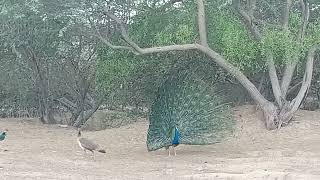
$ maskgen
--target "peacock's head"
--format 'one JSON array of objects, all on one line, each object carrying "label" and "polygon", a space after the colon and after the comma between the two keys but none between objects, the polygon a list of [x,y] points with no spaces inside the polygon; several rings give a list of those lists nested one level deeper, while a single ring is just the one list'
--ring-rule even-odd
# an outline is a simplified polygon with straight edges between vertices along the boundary
[{"label": "peacock's head", "polygon": [[8,129],[5,129],[2,133],[2,135],[6,135],[6,134],[8,131]]}]

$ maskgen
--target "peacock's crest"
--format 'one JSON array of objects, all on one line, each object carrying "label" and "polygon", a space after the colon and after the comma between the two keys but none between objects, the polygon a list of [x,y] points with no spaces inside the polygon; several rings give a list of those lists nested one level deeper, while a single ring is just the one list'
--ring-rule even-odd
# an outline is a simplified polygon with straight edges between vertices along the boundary
[{"label": "peacock's crest", "polygon": [[224,99],[225,95],[223,91],[218,91],[213,87],[205,82],[195,72],[191,72],[187,70],[182,70],[168,78],[158,90],[157,98],[155,100],[150,109],[149,116],[149,127],[147,139],[147,147],[150,152],[172,144],[175,139],[175,136],[178,135],[178,140],[180,144],[198,145],[209,144],[219,142],[228,134],[232,132],[234,123],[232,118],[232,114],[230,108]]}]

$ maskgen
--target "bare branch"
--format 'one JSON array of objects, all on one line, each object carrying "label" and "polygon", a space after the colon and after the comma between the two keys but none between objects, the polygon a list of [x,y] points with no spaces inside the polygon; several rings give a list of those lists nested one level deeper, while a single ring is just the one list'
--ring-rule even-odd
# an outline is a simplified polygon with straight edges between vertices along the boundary
[{"label": "bare branch", "polygon": [[248,14],[251,18],[252,20],[254,17],[254,12],[256,8],[256,0],[248,0],[247,3],[247,7],[249,7],[248,12]]},{"label": "bare branch", "polygon": [[320,44],[315,44],[317,45],[312,46],[308,52],[306,67],[305,72],[303,79],[303,81],[299,92],[295,99],[291,102],[294,102],[293,107],[291,111],[293,112],[297,110],[301,104],[302,101],[306,95],[307,92],[311,84],[313,70],[314,60],[315,54],[317,50],[320,50]]},{"label": "bare branch", "polygon": [[306,28],[307,28],[308,23],[310,15],[310,9],[308,0],[300,0],[299,2],[301,6],[302,10],[302,20],[298,35],[298,37],[300,40],[302,42],[304,38]]},{"label": "bare branch", "polygon": [[128,46],[120,46],[114,45],[111,43],[110,42],[107,38],[105,38],[98,34],[92,34],[99,39],[105,44],[109,47],[113,49],[122,49],[131,51],[136,54],[138,54],[134,49]]},{"label": "bare branch", "polygon": [[207,33],[206,26],[206,22],[204,21],[206,21],[204,4],[203,0],[197,0],[198,8],[198,22],[199,32],[200,40],[200,44],[204,46],[208,46]]},{"label": "bare branch", "polygon": [[301,85],[303,81],[300,81],[300,82],[296,84],[289,89],[288,90],[287,94],[290,94],[291,93]]},{"label": "bare branch", "polygon": [[271,82],[272,87],[275,99],[276,99],[276,101],[281,108],[282,105],[282,99],[281,90],[280,86],[279,81],[276,70],[274,63],[273,56],[270,50],[268,50],[267,53],[267,60],[269,75]]},{"label": "bare branch", "polygon": [[96,37],[109,47],[113,49],[122,49],[131,51],[136,54],[138,53],[131,47],[127,46],[118,46],[114,45],[105,37],[103,37],[99,31],[89,17],[88,20],[90,22],[91,28],[93,28],[95,32],[96,33],[89,34],[94,36]]},{"label": "bare branch", "polygon": [[134,49],[137,55],[138,54],[147,54],[160,52],[175,51],[182,51],[186,50],[197,49],[197,48],[196,44],[191,44],[173,45],[165,46],[146,48],[141,48],[129,38],[128,34],[125,29],[121,20],[114,15],[108,12],[105,12],[105,14],[115,21],[117,22],[117,23],[120,27],[121,35],[124,39],[130,46],[131,47],[121,46],[114,46],[108,41],[103,38],[104,40],[103,42],[107,44],[108,46],[112,48],[125,49],[130,49],[130,50]]},{"label": "bare branch", "polygon": [[117,22],[116,23],[120,26],[120,31],[121,35],[126,42],[136,51],[140,54],[142,54],[142,49],[135,43],[130,39],[128,34],[123,24],[120,19],[115,16],[115,15],[111,13],[106,10],[104,13],[113,20]]},{"label": "bare branch", "polygon": [[210,57],[211,57],[213,61],[223,68],[229,73],[235,77],[243,86],[249,93],[256,103],[257,103],[262,106],[265,106],[269,104],[270,102],[265,99],[253,83],[239,70],[227,61],[219,54],[210,48],[205,46],[199,45],[197,45],[197,49],[204,53]]},{"label": "bare branch", "polygon": [[281,21],[282,26],[285,31],[287,31],[289,27],[288,26],[290,13],[291,3],[292,5],[292,0],[282,0],[283,2],[282,10]]},{"label": "bare branch", "polygon": [[280,121],[279,124],[278,128],[280,128],[282,123],[286,124],[292,119],[293,115],[293,113],[297,111],[305,97],[306,97],[311,84],[313,71],[314,61],[315,54],[318,49],[319,52],[320,48],[320,44],[316,44],[309,49],[307,58],[306,67],[302,83],[299,91],[297,96],[292,100],[290,104],[285,105],[286,111],[285,109],[285,113],[281,113],[280,111],[281,119],[286,121]]},{"label": "bare branch", "polygon": [[298,60],[297,59],[293,59],[293,62],[288,62],[286,65],[283,77],[282,76],[281,87],[282,96],[285,98],[287,94],[287,92],[291,82],[295,68]]},{"label": "bare branch", "polygon": [[175,51],[183,51],[188,50],[197,49],[197,44],[183,44],[181,45],[176,45],[162,46],[158,47],[146,48],[142,49],[141,55],[142,54],[146,54],[162,52]]},{"label": "bare branch", "polygon": [[[253,21],[253,17],[250,16],[241,6],[240,0],[233,0],[233,5],[234,7],[237,11],[239,15],[242,19],[247,27],[250,31],[253,36],[254,36],[256,40],[260,41],[262,38],[260,33],[258,29],[254,24]],[[256,6],[250,6],[251,9],[255,7]],[[253,10],[249,10],[249,12],[251,11]]]},{"label": "bare branch", "polygon": [[197,49],[196,44],[191,44],[173,45],[163,46],[147,48],[141,48],[139,47],[140,51],[139,49],[140,52],[135,51],[135,49],[131,47],[125,46],[116,46],[110,43],[107,39],[102,37],[101,35],[95,34],[94,35],[94,36],[101,40],[101,41],[109,47],[113,49],[120,49],[129,50],[136,54],[137,55],[148,54],[161,52],[176,51],[182,51],[186,50]]},{"label": "bare branch", "polygon": [[[293,62],[289,63],[286,65],[284,74],[282,80],[281,85],[281,89],[283,97],[286,97],[287,92],[291,82],[292,77],[298,61],[298,59],[293,59]],[[300,4],[302,8],[302,14],[303,18],[300,29],[298,34],[298,38],[300,42],[302,42],[304,38],[306,28],[308,24],[310,14],[309,3],[306,1],[308,0],[300,0]]]}]

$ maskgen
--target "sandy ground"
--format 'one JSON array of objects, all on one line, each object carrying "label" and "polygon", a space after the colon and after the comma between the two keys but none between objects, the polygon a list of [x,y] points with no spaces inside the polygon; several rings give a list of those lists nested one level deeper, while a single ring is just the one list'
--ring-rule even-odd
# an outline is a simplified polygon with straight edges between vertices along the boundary
[{"label": "sandy ground", "polygon": [[161,150],[154,152],[147,152],[145,143],[148,122],[138,122],[119,128],[93,132],[83,132],[83,135],[94,140],[107,150],[106,154],[96,154],[96,161],[92,159],[91,154],[84,154],[76,143],[76,130],[71,128],[62,128],[55,125],[42,125],[35,120],[21,119],[0,119],[0,129],[9,128],[7,140],[0,142],[0,179],[10,180],[59,179],[67,180],[72,179],[78,180],[137,179],[163,180],[168,179],[192,179],[243,180],[254,179],[259,180],[263,179],[272,180],[320,180],[320,112],[299,111],[292,124],[278,131],[266,131],[259,119],[259,113],[255,113],[253,106],[245,106],[237,109],[235,113],[237,121],[237,129],[232,137],[222,143],[205,146],[178,146],[177,151],[178,155],[168,157],[165,150]]}]

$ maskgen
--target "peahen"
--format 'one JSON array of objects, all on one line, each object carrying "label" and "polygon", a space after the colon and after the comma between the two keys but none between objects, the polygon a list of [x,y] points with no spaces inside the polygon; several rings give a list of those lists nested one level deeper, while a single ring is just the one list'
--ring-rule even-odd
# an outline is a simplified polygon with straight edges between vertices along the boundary
[{"label": "peahen", "polygon": [[87,150],[92,152],[93,156],[93,159],[95,159],[94,151],[96,151],[102,153],[106,153],[106,151],[100,148],[100,146],[92,141],[92,140],[85,138],[81,137],[81,131],[79,127],[78,132],[77,141],[80,148],[86,152]]},{"label": "peahen", "polygon": [[224,98],[225,95],[223,91],[219,91],[212,85],[202,80],[197,73],[186,70],[181,70],[168,78],[158,90],[157,97],[153,103],[149,112],[149,126],[147,138],[147,145],[148,151],[154,151],[164,147],[168,150],[170,156],[170,147],[172,147],[176,156],[175,147],[180,144],[195,145],[200,145],[211,144],[219,142],[227,135],[231,134],[233,130],[234,124],[230,107]]},{"label": "peahen", "polygon": [[9,130],[5,129],[5,131],[1,132],[0,130],[0,141],[3,141],[6,137],[7,131]]}]

